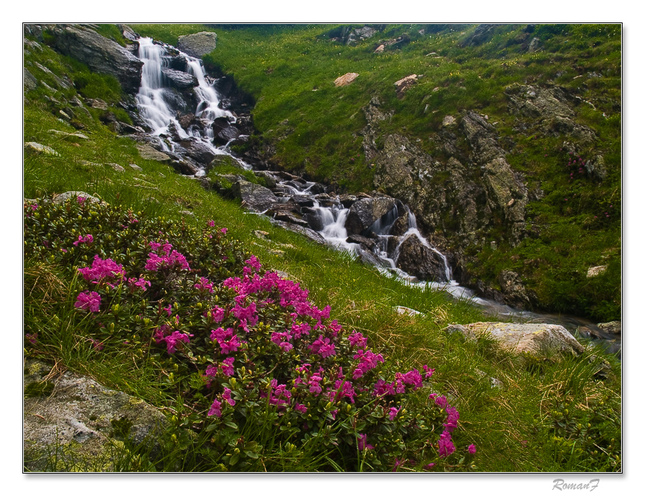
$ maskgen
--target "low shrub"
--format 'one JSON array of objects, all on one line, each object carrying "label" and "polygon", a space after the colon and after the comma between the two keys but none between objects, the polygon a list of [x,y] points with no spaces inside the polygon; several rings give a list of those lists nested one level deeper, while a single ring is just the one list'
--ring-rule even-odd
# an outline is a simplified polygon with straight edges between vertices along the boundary
[{"label": "low shrub", "polygon": [[[286,470],[387,471],[406,470],[468,470],[476,450],[475,445],[456,447],[452,435],[458,436],[459,412],[432,385],[433,368],[396,370],[383,355],[369,348],[365,336],[332,320],[330,306],[320,310],[309,300],[306,288],[273,272],[264,271],[259,261],[212,221],[201,229],[96,202],[78,196],[59,204],[41,200],[25,202],[25,254],[32,260],[66,267],[71,301],[61,302],[61,312],[66,308],[74,322],[70,327],[99,353],[126,352],[138,359],[154,360],[163,381],[184,408],[170,419],[178,426],[209,440],[199,446],[199,470],[271,471]],[[25,346],[36,351],[46,344],[28,319],[25,326]]]}]

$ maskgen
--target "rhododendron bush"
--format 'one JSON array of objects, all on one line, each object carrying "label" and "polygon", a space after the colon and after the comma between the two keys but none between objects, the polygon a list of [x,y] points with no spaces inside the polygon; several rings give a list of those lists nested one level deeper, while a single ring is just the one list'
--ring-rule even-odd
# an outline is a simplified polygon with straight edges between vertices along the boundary
[{"label": "rhododendron bush", "polygon": [[[72,199],[59,206],[49,202],[25,203],[25,255],[68,267],[74,296],[74,309],[93,343],[100,343],[103,354],[113,349],[136,349],[135,356],[156,360],[165,385],[181,397],[186,409],[171,418],[177,424],[209,437],[206,445],[214,470],[261,470],[278,452],[318,459],[319,470],[441,470],[461,467],[476,454],[474,445],[455,446],[452,436],[459,427],[459,413],[444,395],[433,389],[431,363],[397,371],[378,350],[370,348],[367,337],[333,319],[331,307],[319,308],[310,300],[307,289],[273,271],[265,271],[259,260],[211,220],[200,229],[178,222],[147,218],[106,205]],[[26,339],[26,346],[38,346],[38,340]],[[30,337],[38,330],[26,329]]]}]

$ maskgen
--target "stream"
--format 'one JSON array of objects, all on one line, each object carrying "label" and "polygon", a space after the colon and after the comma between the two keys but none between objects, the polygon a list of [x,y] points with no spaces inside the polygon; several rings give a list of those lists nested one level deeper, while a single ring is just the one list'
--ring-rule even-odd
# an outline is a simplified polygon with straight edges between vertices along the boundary
[{"label": "stream", "polygon": [[[355,257],[372,264],[386,277],[394,277],[409,285],[445,291],[457,299],[465,299],[478,306],[493,317],[505,317],[520,322],[536,322],[562,325],[571,332],[605,346],[612,353],[621,353],[621,337],[603,332],[598,326],[587,320],[573,316],[536,313],[517,309],[476,296],[472,290],[462,286],[454,278],[446,257],[424,237],[418,228],[414,214],[407,206],[396,206],[369,227],[370,240],[367,246],[348,237],[346,222],[351,208],[337,195],[321,193],[327,189],[322,185],[270,170],[264,174],[270,174],[277,186],[272,188],[280,203],[286,204],[290,202],[303,206],[309,226],[300,228],[312,230],[330,246],[352,253]],[[155,42],[149,38],[139,38],[139,57],[143,62],[141,86],[136,100],[140,115],[151,132],[152,139],[159,150],[180,156],[184,155],[181,143],[190,142],[192,147],[199,147],[207,156],[226,155],[238,162],[243,169],[252,170],[250,165],[231,154],[228,147],[235,138],[220,147],[214,143],[214,125],[216,121],[235,125],[237,118],[232,112],[221,108],[219,95],[214,86],[216,81],[207,76],[200,60],[178,51],[173,47]],[[432,251],[443,264],[442,282],[420,281],[397,267],[401,244],[412,237],[428,250]],[[183,127],[178,118],[176,91],[167,76],[168,70],[178,56],[185,62],[185,72],[194,79],[194,118],[187,127]],[[402,233],[395,237],[391,231],[397,220]],[[203,164],[195,173],[195,177],[203,176],[205,172]],[[407,230],[401,229],[400,222],[407,222]]]}]

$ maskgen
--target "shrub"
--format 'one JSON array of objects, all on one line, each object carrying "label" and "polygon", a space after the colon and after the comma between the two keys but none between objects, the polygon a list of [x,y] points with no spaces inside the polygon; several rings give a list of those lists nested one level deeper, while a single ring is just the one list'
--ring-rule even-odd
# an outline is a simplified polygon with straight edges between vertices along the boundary
[{"label": "shrub", "polygon": [[[458,425],[459,412],[431,387],[432,369],[397,371],[381,354],[367,347],[367,338],[331,319],[331,308],[318,309],[308,298],[308,291],[295,282],[263,270],[259,261],[212,221],[201,230],[182,223],[144,217],[139,213],[75,197],[59,205],[44,201],[25,203],[25,252],[36,259],[66,267],[75,302],[72,311],[80,330],[97,350],[130,350],[133,355],[155,360],[165,382],[186,409],[173,417],[174,423],[209,439],[199,448],[200,466],[212,470],[307,470],[376,471],[442,469],[466,469],[475,452],[475,446],[456,448],[452,436]],[[26,346],[41,346],[28,322]]]}]

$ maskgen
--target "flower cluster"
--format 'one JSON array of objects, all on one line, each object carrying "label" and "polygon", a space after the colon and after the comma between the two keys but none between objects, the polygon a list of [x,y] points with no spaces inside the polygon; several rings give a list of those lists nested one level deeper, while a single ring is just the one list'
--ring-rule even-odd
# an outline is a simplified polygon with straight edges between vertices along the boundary
[{"label": "flower cluster", "polygon": [[[56,234],[31,236],[30,241],[44,254],[68,261],[88,260],[87,245],[97,250],[90,266],[76,269],[86,287],[78,294],[75,305],[89,324],[85,338],[96,350],[121,345],[150,350],[150,361],[157,364],[186,407],[182,424],[212,434],[207,448],[220,455],[224,467],[238,469],[252,466],[261,449],[246,446],[241,432],[252,432],[284,447],[291,443],[299,449],[309,443],[322,453],[336,453],[345,470],[417,470],[444,466],[457,449],[453,438],[460,414],[442,397],[427,397],[434,370],[426,366],[398,370],[380,353],[368,347],[368,338],[357,330],[346,329],[331,317],[331,307],[319,308],[310,301],[308,291],[295,282],[263,269],[259,260],[244,250],[239,242],[224,240],[225,229],[216,229],[212,221],[198,236],[184,226],[147,221],[102,205],[95,206],[102,221],[115,226],[123,237],[87,236],[90,216],[76,214],[83,203],[70,202],[65,206],[79,223],[73,236],[68,228],[57,231],[54,223],[41,224]],[[86,246],[83,251],[71,249],[75,241]],[[43,216],[42,207],[32,212],[34,217]],[[46,240],[51,248],[40,248]],[[474,455],[474,445],[467,452]]]}]

